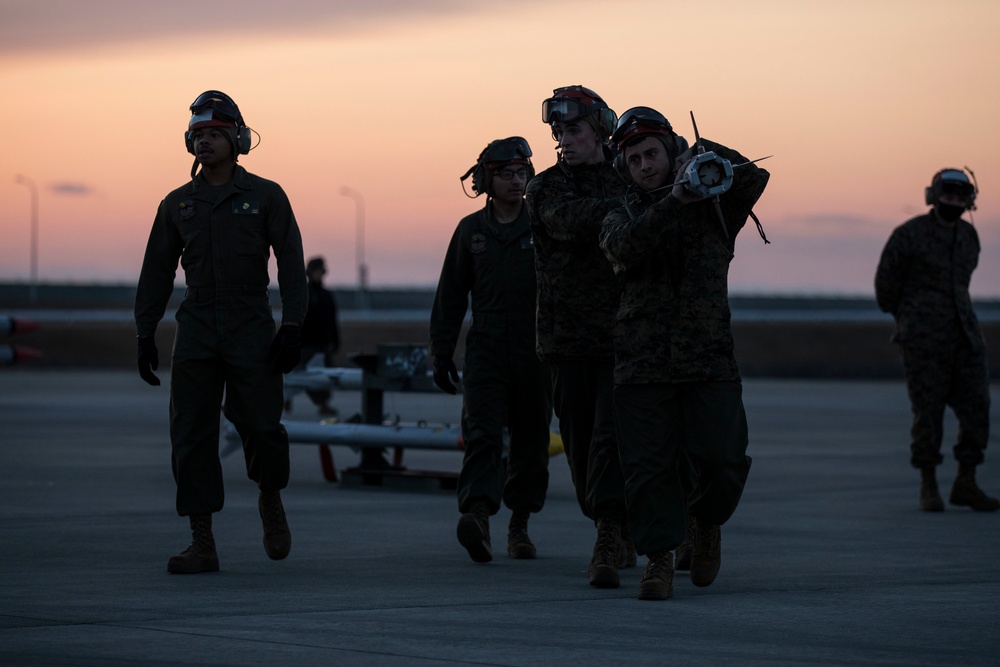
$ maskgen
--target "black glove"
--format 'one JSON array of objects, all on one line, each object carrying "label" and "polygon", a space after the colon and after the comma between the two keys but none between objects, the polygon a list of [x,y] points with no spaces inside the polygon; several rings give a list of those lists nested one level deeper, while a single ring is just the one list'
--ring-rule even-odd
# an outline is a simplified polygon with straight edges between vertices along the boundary
[{"label": "black glove", "polygon": [[435,357],[433,367],[433,379],[436,385],[443,391],[450,394],[457,394],[457,388],[453,383],[459,382],[459,377],[457,368],[454,362],[451,358],[445,358]]},{"label": "black glove", "polygon": [[302,345],[300,327],[292,325],[281,325],[271,344],[268,357],[274,371],[287,374],[298,366],[300,362]]},{"label": "black glove", "polygon": [[152,371],[158,370],[158,352],[153,336],[142,336],[138,338],[138,369],[140,377],[148,384],[154,386],[159,386],[161,383],[159,379]]}]

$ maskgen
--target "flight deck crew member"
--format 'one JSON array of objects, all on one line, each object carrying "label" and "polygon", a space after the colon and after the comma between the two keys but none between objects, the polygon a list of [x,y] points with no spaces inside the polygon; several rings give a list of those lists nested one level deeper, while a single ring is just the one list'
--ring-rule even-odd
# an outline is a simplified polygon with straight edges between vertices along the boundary
[{"label": "flight deck crew member", "polygon": [[[160,204],[148,240],[138,284],[135,307],[139,374],[148,384],[157,385],[158,354],[153,335],[171,296],[178,260],[183,268],[187,289],[176,315],[177,327],[171,360],[170,431],[177,514],[189,517],[193,538],[189,547],[167,561],[169,573],[217,572],[219,564],[212,528],[212,515],[222,510],[225,496],[219,454],[220,406],[241,436],[248,477],[259,487],[259,511],[262,517],[264,550],[271,559],[284,559],[290,551],[291,537],[280,496],[289,479],[288,436],[280,422],[283,402],[282,376],[298,364],[301,347],[300,326],[308,306],[301,236],[287,196],[279,185],[250,173],[236,163],[238,156],[250,152],[250,133],[234,100],[219,91],[206,91],[194,101],[184,143],[195,157],[191,181],[168,194]],[[268,261],[272,248],[276,257],[283,323],[276,333],[268,295]]]},{"label": "flight deck crew member", "polygon": [[590,585],[612,588],[620,586],[619,566],[635,565],[631,542],[621,534],[626,520],[624,485],[615,433],[612,392],[614,359],[611,329],[619,298],[618,281],[597,242],[601,223],[608,211],[618,205],[626,187],[613,170],[606,141],[614,128],[616,115],[596,92],[582,86],[568,86],[554,90],[552,97],[543,101],[542,120],[550,126],[560,154],[555,165],[543,171],[529,183],[526,194],[535,246],[538,285],[537,348],[539,356],[552,366],[553,402],[578,501],[583,513],[597,524],[597,535],[589,569]]},{"label": "flight deck crew member", "polygon": [[[322,356],[322,366],[334,368],[336,355],[340,347],[340,332],[337,307],[333,293],[325,288],[323,281],[327,271],[324,258],[318,256],[310,259],[306,265],[306,272],[308,288],[308,308],[301,327],[302,341],[302,353],[298,370],[305,370],[312,359],[318,355]],[[329,403],[333,392],[327,388],[306,390],[306,394],[317,407],[320,415],[327,416],[336,416],[339,412]],[[285,407],[286,411],[290,409],[290,401],[286,401]]]},{"label": "flight deck crew member", "polygon": [[[682,178],[687,145],[661,113],[647,107],[635,107],[622,114],[612,139],[619,149],[618,168],[633,184],[624,206],[611,211],[605,219],[600,243],[622,283],[622,296],[614,327],[615,349],[615,409],[631,530],[637,552],[649,556],[637,597],[655,600],[671,598],[674,572],[673,551],[684,542],[688,514],[693,522],[694,541],[689,575],[696,586],[707,586],[715,580],[721,561],[721,527],[737,508],[749,472],[748,435],[739,368],[735,359],[728,298],[728,273],[736,239],[768,181],[769,174],[729,148],[703,139],[703,147],[737,166],[729,189],[719,194],[717,202],[690,191]],[[725,172],[713,161],[705,174]]]},{"label": "flight deck crew member", "polygon": [[[472,175],[474,193],[488,195],[484,208],[462,219],[453,235],[441,271],[430,322],[431,352],[434,358],[434,381],[444,391],[454,394],[459,379],[454,354],[471,295],[472,323],[466,338],[464,366],[462,428],[465,451],[457,488],[460,516],[456,537],[475,563],[493,560],[488,518],[498,511],[501,501],[511,509],[506,549],[512,558],[536,558],[536,548],[526,532],[529,515],[542,510],[548,486],[549,428],[552,413],[548,369],[535,353],[535,319],[536,285],[533,247],[527,211],[523,201],[524,187],[533,174],[530,148],[522,137],[512,137],[491,142],[462,180]],[[505,427],[509,434],[509,451],[505,470],[502,455]]]},{"label": "flight deck crew member", "polygon": [[897,325],[893,340],[899,345],[913,414],[910,463],[921,472],[919,506],[922,511],[939,512],[945,508],[937,487],[936,467],[942,463],[943,416],[946,405],[952,408],[959,422],[958,438],[952,452],[958,463],[958,472],[949,497],[950,504],[969,507],[977,511],[997,511],[1000,501],[984,493],[975,482],[975,468],[983,462],[989,434],[989,371],[983,338],[969,292],[969,282],[979,260],[980,244],[975,228],[961,217],[966,210],[974,210],[977,189],[964,171],[946,168],[936,173],[925,193],[926,204],[932,207],[926,214],[913,218],[895,229],[882,252],[875,279],[876,299],[881,310],[891,313]]}]

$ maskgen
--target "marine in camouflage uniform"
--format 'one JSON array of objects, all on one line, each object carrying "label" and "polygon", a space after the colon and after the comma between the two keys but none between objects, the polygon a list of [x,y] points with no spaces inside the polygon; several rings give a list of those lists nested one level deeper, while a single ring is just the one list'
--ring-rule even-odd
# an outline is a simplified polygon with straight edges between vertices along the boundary
[{"label": "marine in camouflage uniform", "polygon": [[[532,170],[528,145],[520,136],[491,142],[476,161],[473,191],[488,194],[485,207],[461,220],[452,236],[441,272],[430,321],[430,339],[437,385],[446,392],[456,393],[457,371],[453,359],[471,296],[472,324],[467,334],[464,359],[462,428],[465,450],[457,487],[460,516],[457,537],[476,563],[493,560],[488,520],[504,504],[512,510],[508,531],[508,555],[514,558],[536,558],[536,549],[527,532],[528,517],[542,509],[548,488],[549,428],[552,414],[548,369],[536,356],[534,323],[536,292],[533,247],[523,193]],[[502,458],[505,428],[510,437],[506,465]]]},{"label": "marine in camouflage uniform", "polygon": [[[160,204],[150,232],[138,284],[135,307],[139,374],[148,384],[157,385],[158,352],[153,337],[172,293],[178,260],[183,268],[187,289],[176,315],[177,325],[171,360],[170,431],[177,514],[190,517],[193,539],[190,547],[167,562],[169,573],[209,572],[219,568],[212,529],[212,514],[221,511],[224,501],[223,476],[219,457],[220,405],[242,439],[248,477],[259,486],[265,550],[271,559],[285,558],[292,542],[279,494],[289,479],[289,442],[280,420],[283,401],[281,372],[290,372],[298,362],[301,343],[299,329],[306,310],[307,296],[301,236],[288,199],[280,185],[249,173],[235,162],[236,156],[249,151],[249,133],[234,102],[219,91],[209,91],[196,98],[186,138],[189,150],[196,155],[190,182],[168,194]],[[282,304],[282,325],[276,334],[268,295],[270,249],[274,249]]]},{"label": "marine in camouflage uniform", "polygon": [[[728,273],[736,239],[768,181],[769,173],[753,164],[735,169],[731,188],[719,197],[723,225],[711,200],[694,197],[681,185],[673,186],[678,157],[687,146],[660,113],[641,106],[624,113],[613,138],[619,148],[620,170],[638,185],[627,195],[626,206],[614,209],[605,217],[600,243],[622,284],[622,295],[614,325],[615,367],[615,406],[630,525],[637,552],[651,559],[640,590],[640,599],[663,599],[672,595],[672,552],[686,537],[686,509],[694,523],[694,551],[690,565],[692,582],[702,586],[710,584],[718,573],[720,529],[737,508],[750,467],[747,425],[742,399],[741,375],[735,358],[728,299]],[[703,147],[735,165],[747,162],[737,151],[704,139]],[[693,473],[693,491],[683,473],[689,463]],[[657,169],[649,170],[643,158],[656,158]]]},{"label": "marine in camouflage uniform", "polygon": [[613,207],[618,206],[625,187],[613,169],[605,141],[613,128],[614,114],[594,91],[576,85],[554,91],[554,96],[543,103],[543,120],[551,125],[561,153],[557,163],[531,180],[526,191],[535,246],[538,283],[537,352],[552,368],[554,406],[580,509],[597,524],[598,534],[590,569],[591,585],[616,588],[619,584],[618,563],[632,564],[632,544],[622,542],[621,532],[626,520],[624,488],[614,424],[613,387],[613,346],[611,327],[619,296],[618,281],[597,243],[602,219]]},{"label": "marine in camouflage uniform", "polygon": [[900,349],[913,414],[910,463],[922,472],[920,507],[927,512],[944,510],[935,478],[936,467],[942,463],[943,417],[946,405],[952,407],[959,424],[958,438],[952,452],[959,465],[959,476],[951,496],[951,502],[983,510],[996,510],[1000,503],[988,497],[974,484],[974,469],[983,462],[989,434],[989,373],[984,342],[968,289],[981,250],[976,228],[959,216],[974,203],[975,188],[962,171],[951,169],[938,172],[927,191],[927,203],[933,206],[928,213],[909,220],[894,230],[882,253],[874,281],[878,307],[892,314],[897,324],[893,339]]}]

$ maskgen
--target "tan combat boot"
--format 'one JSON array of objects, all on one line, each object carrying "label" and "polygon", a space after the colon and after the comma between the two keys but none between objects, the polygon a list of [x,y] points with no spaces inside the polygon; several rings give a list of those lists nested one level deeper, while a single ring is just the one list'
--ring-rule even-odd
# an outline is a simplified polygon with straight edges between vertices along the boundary
[{"label": "tan combat boot", "polygon": [[190,516],[189,521],[192,532],[192,541],[188,548],[168,560],[167,571],[174,574],[188,574],[208,572],[215,572],[219,570],[219,563],[212,531],[212,514],[207,514]]},{"label": "tan combat boot", "polygon": [[479,563],[486,563],[492,561],[492,551],[489,530],[489,518],[490,514],[489,507],[483,502],[477,502],[472,505],[469,512],[462,514],[457,525],[457,536],[460,543],[468,552],[473,561]]},{"label": "tan combat boot", "polygon": [[616,588],[620,587],[619,561],[621,546],[621,526],[618,521],[611,519],[597,519],[597,536],[589,569],[590,585],[599,588]]},{"label": "tan combat boot", "polygon": [[693,550],[694,530],[694,520],[689,514],[686,519],[686,532],[685,537],[681,544],[676,548],[675,557],[676,564],[675,569],[679,571],[689,571],[691,566],[691,558]]},{"label": "tan combat boot", "polygon": [[627,522],[621,524],[621,533],[619,557],[619,569],[635,567],[637,563],[637,556],[634,543],[631,537]]},{"label": "tan combat boot", "polygon": [[953,505],[969,507],[979,512],[994,511],[1000,509],[1000,500],[989,496],[978,487],[975,478],[975,465],[967,464],[960,464],[958,474],[951,490],[949,501]]},{"label": "tan combat boot", "polygon": [[934,467],[921,468],[921,479],[919,501],[919,506],[921,511],[930,512],[942,512],[944,509],[944,505],[938,489],[936,478],[936,472]]},{"label": "tan combat boot", "polygon": [[720,569],[721,563],[721,526],[706,524],[696,519],[694,519],[694,540],[690,566],[690,575],[692,583],[696,586],[703,587],[708,586],[713,583]]},{"label": "tan combat boot", "polygon": [[273,560],[282,560],[289,554],[291,546],[291,534],[288,526],[279,491],[268,491],[260,490],[258,505],[263,527],[263,542],[266,554]]},{"label": "tan combat boot", "polygon": [[508,555],[512,558],[519,559],[535,559],[537,556],[536,546],[532,543],[527,531],[527,525],[529,517],[529,512],[525,511],[514,511],[511,516],[508,529],[507,544]]},{"label": "tan combat boot", "polygon": [[674,559],[673,553],[668,550],[652,551],[648,556],[649,560],[639,587],[638,598],[642,600],[665,600],[671,598],[673,593]]}]

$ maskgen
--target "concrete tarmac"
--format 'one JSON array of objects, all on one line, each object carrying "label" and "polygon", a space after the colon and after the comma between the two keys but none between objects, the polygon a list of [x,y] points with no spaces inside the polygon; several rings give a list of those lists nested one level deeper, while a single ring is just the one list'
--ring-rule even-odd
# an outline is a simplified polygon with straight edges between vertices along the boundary
[{"label": "concrete tarmac", "polygon": [[[506,508],[493,519],[494,562],[474,565],[455,539],[455,492],[394,490],[333,484],[323,480],[316,445],[292,445],[292,482],[283,495],[294,539],[288,560],[272,562],[264,555],[255,492],[239,453],[224,458],[228,502],[214,522],[222,570],[214,575],[167,575],[166,560],[190,542],[186,520],[176,517],[167,430],[167,388],[150,388],[129,372],[0,371],[0,665],[22,665],[619,665],[999,665],[1000,654],[1000,516],[947,506],[944,514],[917,511],[918,473],[908,465],[909,407],[902,382],[745,381],[745,396],[754,462],[742,504],[723,530],[723,570],[712,587],[694,588],[684,573],[676,575],[674,599],[661,602],[638,601],[635,594],[645,561],[622,573],[621,589],[599,591],[588,586],[586,570],[596,531],[576,506],[564,456],[552,459],[547,505],[529,524],[540,558],[514,561],[505,556]],[[405,420],[458,421],[459,399],[444,395],[388,394],[384,408]],[[411,470],[458,471],[460,452],[407,452],[404,463]],[[987,492],[1000,493],[1000,450],[994,437],[978,479]],[[946,498],[955,470],[949,447],[957,430],[949,412],[940,482]],[[358,393],[341,392],[334,401],[345,417],[361,407]],[[315,409],[299,395],[289,419],[315,419]],[[358,455],[344,446],[333,449],[338,469],[356,464]]]}]

